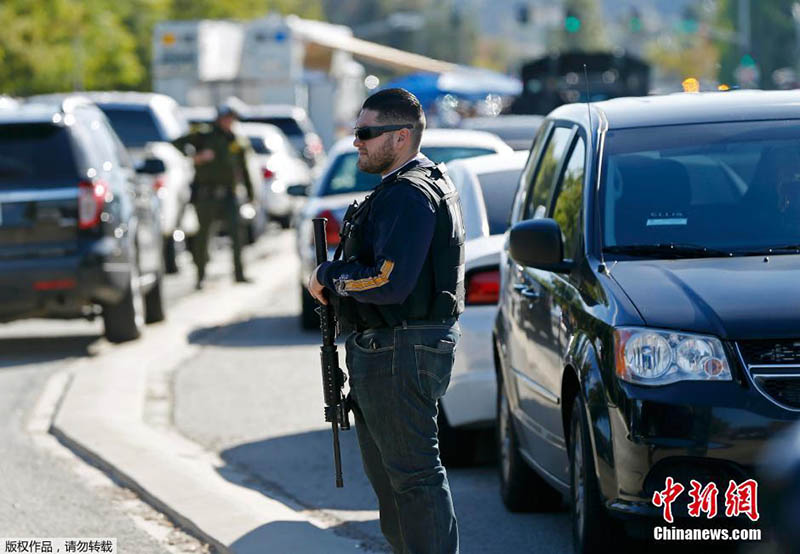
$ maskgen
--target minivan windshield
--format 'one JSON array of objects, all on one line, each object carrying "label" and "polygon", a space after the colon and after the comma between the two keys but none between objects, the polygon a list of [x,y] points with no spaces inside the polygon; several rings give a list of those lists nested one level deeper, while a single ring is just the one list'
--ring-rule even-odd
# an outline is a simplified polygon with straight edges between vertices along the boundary
[{"label": "minivan windshield", "polygon": [[611,130],[606,136],[606,154],[603,163],[600,202],[603,247],[606,253],[643,257],[700,257],[771,253],[794,253],[800,248],[800,120],[734,122]]}]

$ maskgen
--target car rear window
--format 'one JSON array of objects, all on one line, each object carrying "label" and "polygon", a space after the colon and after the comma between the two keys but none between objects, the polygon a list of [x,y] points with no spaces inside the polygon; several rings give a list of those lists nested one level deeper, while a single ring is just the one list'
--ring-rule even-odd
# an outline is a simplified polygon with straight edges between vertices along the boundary
[{"label": "car rear window", "polygon": [[108,118],[113,128],[119,136],[126,147],[142,148],[147,142],[162,141],[169,141],[158,125],[150,109],[146,107],[117,108],[106,106],[100,106]]},{"label": "car rear window", "polygon": [[[323,181],[319,190],[319,196],[364,192],[371,190],[380,182],[380,176],[365,173],[357,169],[357,152],[349,152],[340,156],[334,163],[327,175],[327,179]],[[445,163],[451,160],[456,159],[495,153],[495,151],[487,148],[455,147],[422,147],[421,152],[436,163]]]},{"label": "car rear window", "polygon": [[269,123],[276,126],[288,136],[304,135],[304,132],[296,120],[292,118],[284,117],[249,117],[242,120],[249,122]]},{"label": "car rear window", "polygon": [[64,127],[46,123],[38,124],[24,123],[26,124],[0,124],[0,191],[23,187],[50,187],[63,186],[65,182],[77,182],[79,173],[68,133]]},{"label": "car rear window", "polygon": [[489,233],[492,235],[504,233],[508,227],[509,215],[520,177],[521,169],[478,174],[489,225]]},{"label": "car rear window", "polygon": [[452,160],[496,153],[496,150],[487,148],[463,147],[424,147],[420,150],[435,163],[446,163]]},{"label": "car rear window", "polygon": [[267,134],[252,134],[248,136],[252,147],[257,154],[268,155],[279,153],[287,153],[292,151],[291,145],[287,142],[285,138],[276,133],[269,133]]}]

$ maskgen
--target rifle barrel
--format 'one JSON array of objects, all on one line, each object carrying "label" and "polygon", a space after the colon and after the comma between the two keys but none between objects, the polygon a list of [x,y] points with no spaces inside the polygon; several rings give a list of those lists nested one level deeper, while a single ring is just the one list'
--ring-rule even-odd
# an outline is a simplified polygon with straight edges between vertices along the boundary
[{"label": "rifle barrel", "polygon": [[[325,406],[325,420],[331,422],[335,470],[335,484],[337,488],[343,488],[343,482],[339,433],[340,426],[344,429],[349,429],[349,421],[343,426],[342,414],[347,421],[346,411],[340,409],[343,403],[338,355],[335,343],[335,317],[332,306],[320,304],[318,310],[320,317],[320,326],[322,338],[321,357],[324,402]],[[317,265],[327,261],[327,247],[326,228],[327,218],[313,218],[316,261]]]}]

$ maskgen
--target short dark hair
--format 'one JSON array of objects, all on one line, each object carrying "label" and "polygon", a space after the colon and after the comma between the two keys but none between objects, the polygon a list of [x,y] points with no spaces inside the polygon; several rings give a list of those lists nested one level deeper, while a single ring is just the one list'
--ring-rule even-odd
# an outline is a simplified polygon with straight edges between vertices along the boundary
[{"label": "short dark hair", "polygon": [[395,124],[410,123],[414,125],[411,134],[417,148],[420,144],[422,133],[426,126],[425,114],[419,101],[414,94],[405,89],[399,88],[392,88],[382,90],[371,95],[364,102],[361,109],[374,111],[378,113],[377,120],[382,123],[390,123]]}]

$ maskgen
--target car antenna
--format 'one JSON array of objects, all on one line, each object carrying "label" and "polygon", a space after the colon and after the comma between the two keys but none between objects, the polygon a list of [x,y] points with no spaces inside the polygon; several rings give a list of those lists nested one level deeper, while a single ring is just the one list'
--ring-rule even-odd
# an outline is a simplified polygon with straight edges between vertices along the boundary
[{"label": "car antenna", "polygon": [[[594,146],[593,131],[591,108],[591,96],[588,77],[588,71],[587,66],[584,62],[583,66],[585,83],[587,111],[589,120],[589,142],[592,147]],[[597,270],[601,273],[605,273],[607,269],[601,252],[600,256],[602,260]]]},{"label": "car antenna", "polygon": [[589,120],[590,144],[594,145],[593,144],[593,131],[591,109],[591,97],[588,78],[588,71],[587,66],[584,62],[583,66],[585,81],[586,94],[587,104],[587,109]]}]

